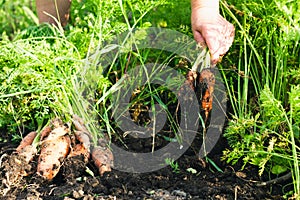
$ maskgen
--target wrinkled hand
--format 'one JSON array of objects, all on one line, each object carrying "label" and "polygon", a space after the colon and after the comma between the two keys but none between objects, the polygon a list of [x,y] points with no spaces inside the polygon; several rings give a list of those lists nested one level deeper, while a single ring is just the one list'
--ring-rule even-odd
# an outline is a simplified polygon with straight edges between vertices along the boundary
[{"label": "wrinkled hand", "polygon": [[192,29],[194,36],[195,40],[202,46],[207,46],[210,52],[211,56],[211,60],[213,65],[217,64],[221,59],[224,54],[228,51],[232,44],[234,39],[234,34],[235,30],[234,26],[223,18],[220,14],[214,19],[206,21],[201,21],[198,16],[201,11],[196,9],[192,11],[191,21],[192,23]]}]

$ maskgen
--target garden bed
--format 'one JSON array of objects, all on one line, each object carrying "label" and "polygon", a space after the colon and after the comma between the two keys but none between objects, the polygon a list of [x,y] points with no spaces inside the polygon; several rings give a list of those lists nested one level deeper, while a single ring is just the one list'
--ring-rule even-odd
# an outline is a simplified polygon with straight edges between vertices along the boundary
[{"label": "garden bed", "polygon": [[[103,176],[100,176],[96,167],[92,161],[85,165],[80,157],[65,160],[58,175],[50,182],[45,181],[34,174],[23,179],[17,185],[17,187],[13,186],[8,193],[3,199],[105,199],[282,199],[282,186],[283,182],[273,185],[261,186],[256,186],[257,182],[267,181],[267,177],[258,177],[257,169],[251,166],[246,167],[243,171],[239,171],[239,164],[233,167],[221,160],[223,149],[227,148],[226,140],[222,137],[209,156],[212,162],[203,160],[199,160],[195,153],[199,147],[197,137],[186,153],[176,161],[177,167],[168,166],[152,173],[128,173],[119,171],[114,169],[110,172],[106,172]],[[3,170],[9,157],[15,149],[15,146],[8,142],[6,143],[1,143],[1,178],[2,184],[0,190],[8,189],[2,181],[6,179],[4,170]],[[142,146],[134,140],[129,139],[125,142],[134,149],[141,150]],[[94,176],[86,172],[86,166],[94,173]],[[218,171],[216,167],[210,163],[213,163],[220,168],[223,172]],[[33,167],[37,164],[33,162],[29,164]]]},{"label": "garden bed", "polygon": [[[104,54],[111,52],[115,55],[113,49],[106,43],[127,30],[154,27],[161,30],[165,28],[182,33],[187,37],[177,38],[167,44],[183,41],[188,37],[193,41],[190,24],[190,1],[175,0],[131,1],[99,0],[89,1],[73,0],[69,24],[64,28],[38,24],[35,7],[31,0],[1,1],[0,16],[0,78],[1,82],[0,89],[0,199],[255,199],[299,199],[300,183],[299,157],[300,98],[299,37],[299,1],[276,0],[268,3],[261,1],[221,1],[220,12],[225,18],[234,24],[236,31],[234,43],[218,67],[221,79],[225,86],[226,98],[222,98],[227,106],[223,113],[226,120],[226,128],[218,118],[224,130],[218,143],[206,158],[198,160],[198,153],[202,143],[201,129],[193,142],[179,159],[160,160],[168,165],[153,172],[141,173],[124,172],[118,168],[124,161],[115,156],[114,162],[120,165],[102,175],[92,159],[78,156],[62,160],[59,172],[52,181],[46,181],[37,174],[39,148],[32,160],[28,164],[19,158],[15,151],[22,138],[32,131],[38,132],[56,117],[60,117],[66,122],[70,122],[73,114],[79,115],[88,123],[97,125],[89,127],[93,142],[106,135],[111,143],[121,147],[126,147],[132,151],[141,153],[153,151],[165,146],[173,140],[180,143],[175,133],[178,129],[175,117],[165,135],[138,140],[118,127],[116,110],[119,102],[112,101],[124,95],[117,96],[121,86],[131,92],[125,83],[138,77],[130,74],[132,68],[150,63],[159,63],[158,56],[181,76],[191,69],[193,63],[187,63],[177,57],[172,58],[156,51],[131,51],[113,60],[106,70],[98,58],[108,58]],[[136,124],[144,127],[150,123],[151,113],[143,113],[146,107],[154,113],[157,104],[173,118],[176,111],[177,100],[168,88],[161,88],[154,84],[142,84],[133,89],[134,94],[129,107],[131,118]],[[136,35],[141,39],[145,36],[143,31]],[[207,100],[204,104],[209,111],[211,106]],[[159,80],[172,80],[162,75]],[[16,183],[9,178],[18,176]],[[174,85],[180,87],[175,81],[168,81]],[[163,68],[162,72],[169,75],[168,71]],[[222,90],[215,86],[215,92]],[[169,34],[164,39],[172,39]],[[199,112],[191,105],[193,111]]]}]

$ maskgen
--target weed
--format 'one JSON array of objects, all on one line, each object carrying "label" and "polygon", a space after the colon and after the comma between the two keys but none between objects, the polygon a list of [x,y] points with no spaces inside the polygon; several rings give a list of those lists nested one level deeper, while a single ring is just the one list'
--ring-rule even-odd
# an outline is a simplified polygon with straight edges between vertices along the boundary
[{"label": "weed", "polygon": [[178,162],[177,163],[174,159],[170,158],[166,158],[165,161],[165,163],[171,167],[173,172],[176,173],[180,173],[180,170]]}]

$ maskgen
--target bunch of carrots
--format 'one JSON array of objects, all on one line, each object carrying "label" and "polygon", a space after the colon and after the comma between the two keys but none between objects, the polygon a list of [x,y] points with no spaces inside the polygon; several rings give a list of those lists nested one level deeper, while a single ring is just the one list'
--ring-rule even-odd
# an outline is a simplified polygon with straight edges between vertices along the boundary
[{"label": "bunch of carrots", "polygon": [[[78,156],[83,156],[85,164],[87,163],[91,157],[101,176],[106,172],[111,171],[111,167],[113,166],[113,155],[107,145],[106,139],[99,139],[100,146],[92,146],[90,141],[91,139],[91,135],[85,126],[82,119],[75,115],[74,115],[72,120],[75,130],[71,131],[71,124],[65,124],[58,118],[51,121],[50,125],[46,126],[39,134],[36,132],[31,132],[25,136],[16,150],[16,153],[22,158],[22,162],[30,163],[37,155],[38,159],[36,173],[45,179],[50,181],[57,175],[65,159],[68,158]],[[28,175],[25,171],[20,172],[20,177]],[[38,141],[37,146],[35,143],[36,139]]]},{"label": "bunch of carrots", "polygon": [[209,117],[209,115],[213,107],[213,103],[214,87],[216,82],[213,68],[207,68],[205,69],[204,69],[200,72],[192,71],[192,70],[188,72],[186,76],[186,80],[183,86],[180,91],[179,95],[183,95],[187,96],[189,95],[186,91],[185,87],[189,87],[192,91],[199,95],[198,98],[200,102],[200,107],[204,114],[205,119],[205,123],[206,123]]}]

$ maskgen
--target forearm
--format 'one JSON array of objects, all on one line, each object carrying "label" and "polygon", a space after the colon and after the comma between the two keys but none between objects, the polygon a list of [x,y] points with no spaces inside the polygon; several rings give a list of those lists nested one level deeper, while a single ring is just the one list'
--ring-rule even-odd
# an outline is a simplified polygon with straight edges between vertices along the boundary
[{"label": "forearm", "polygon": [[198,20],[204,23],[206,22],[210,22],[216,20],[219,14],[219,0],[191,0],[192,16],[193,14],[193,12],[197,12],[197,16]]},{"label": "forearm", "polygon": [[220,61],[220,57],[226,53],[232,44],[234,37],[234,30],[235,32],[234,26],[225,19],[219,14],[219,0],[191,0],[191,22],[193,34],[196,41],[201,46],[207,46],[210,52],[211,56],[211,60],[213,65]]}]

